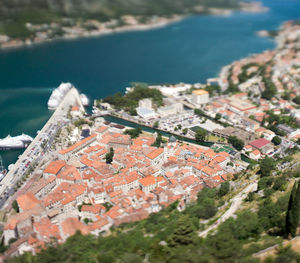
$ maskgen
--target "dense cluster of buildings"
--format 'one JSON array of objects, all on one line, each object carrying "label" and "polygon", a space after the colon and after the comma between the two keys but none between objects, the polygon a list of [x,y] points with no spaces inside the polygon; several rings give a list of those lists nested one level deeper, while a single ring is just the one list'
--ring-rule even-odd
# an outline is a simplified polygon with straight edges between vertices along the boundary
[{"label": "dense cluster of buildings", "polygon": [[[291,101],[300,94],[300,61],[299,46],[300,28],[299,24],[292,22],[286,22],[278,32],[276,39],[278,43],[277,49],[254,55],[238,61],[224,68],[219,82],[223,90],[228,88],[230,83],[238,86],[239,90],[247,95],[250,100],[256,104],[261,106],[261,114],[267,110],[273,110],[275,114],[280,114],[281,110],[285,110],[300,123],[300,115],[296,104]],[[269,102],[261,98],[262,94],[266,88],[264,79],[269,79],[275,85],[278,94],[272,98]],[[256,119],[260,121],[263,116],[256,115]]]},{"label": "dense cluster of buildings", "polygon": [[[215,152],[211,149],[182,143],[171,137],[164,147],[158,148],[151,146],[155,141],[155,136],[149,135],[143,135],[135,139],[121,133],[117,128],[101,125],[93,130],[92,135],[65,149],[59,151],[56,159],[46,165],[40,178],[23,194],[16,198],[20,212],[10,217],[4,228],[4,240],[5,244],[16,237],[17,241],[12,244],[8,252],[11,256],[26,251],[35,252],[46,243],[54,239],[61,242],[78,230],[85,234],[89,233],[96,234],[107,232],[111,226],[147,218],[149,214],[160,211],[164,207],[178,200],[178,209],[184,209],[185,205],[196,198],[199,191],[205,187],[217,187],[223,182],[231,178],[231,172],[239,166],[230,156],[227,152]],[[105,157],[112,147],[115,151],[112,164],[106,164]]]}]

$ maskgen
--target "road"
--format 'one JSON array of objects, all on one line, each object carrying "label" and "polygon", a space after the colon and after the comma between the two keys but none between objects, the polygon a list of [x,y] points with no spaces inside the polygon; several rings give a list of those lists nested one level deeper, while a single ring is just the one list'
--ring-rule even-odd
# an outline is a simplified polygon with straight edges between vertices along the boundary
[{"label": "road", "polygon": [[63,123],[67,121],[66,116],[70,106],[72,106],[75,104],[79,105],[80,109],[84,111],[84,108],[81,102],[78,91],[73,87],[66,95],[58,107],[48,121],[37,135],[32,142],[27,148],[14,165],[12,169],[11,168],[6,176],[5,176],[0,185],[0,208],[4,207],[8,203],[9,197],[13,195],[15,192],[14,188],[19,180],[24,176],[25,176],[29,168],[35,163],[39,163],[45,157],[46,149],[49,148],[49,143],[52,142],[58,130]]},{"label": "road", "polygon": [[257,182],[254,182],[249,185],[242,191],[234,197],[228,202],[231,202],[232,203],[229,209],[212,225],[205,230],[199,233],[199,236],[202,237],[206,237],[209,232],[217,228],[220,224],[228,219],[234,215],[241,205],[243,201],[248,195],[249,193],[257,190]]}]

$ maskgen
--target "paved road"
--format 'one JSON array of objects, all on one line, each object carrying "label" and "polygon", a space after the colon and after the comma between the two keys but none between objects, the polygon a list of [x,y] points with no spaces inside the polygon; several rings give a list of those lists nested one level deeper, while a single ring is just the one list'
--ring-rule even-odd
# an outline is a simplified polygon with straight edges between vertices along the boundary
[{"label": "paved road", "polygon": [[234,215],[241,205],[243,201],[247,196],[249,193],[257,190],[257,182],[254,182],[249,185],[242,191],[237,195],[230,200],[231,204],[232,203],[229,209],[212,225],[205,230],[199,233],[199,236],[202,237],[206,237],[209,232],[217,228],[220,224],[228,219]]},{"label": "paved road", "polygon": [[7,204],[10,196],[12,196],[15,192],[14,188],[18,180],[22,178],[26,174],[29,167],[35,162],[40,162],[43,157],[45,157],[45,147],[41,146],[46,143],[45,146],[49,146],[49,142],[53,142],[52,141],[58,129],[63,122],[66,121],[66,117],[69,107],[75,104],[79,105],[80,109],[84,111],[84,108],[81,102],[78,91],[73,87],[66,95],[63,100],[45,125],[25,151],[19,158],[12,168],[5,177],[2,181],[0,187],[0,209]]}]

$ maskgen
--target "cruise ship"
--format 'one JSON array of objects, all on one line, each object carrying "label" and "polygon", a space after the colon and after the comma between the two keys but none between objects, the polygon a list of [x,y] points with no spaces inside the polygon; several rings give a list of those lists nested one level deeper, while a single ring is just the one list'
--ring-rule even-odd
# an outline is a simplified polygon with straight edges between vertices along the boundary
[{"label": "cruise ship", "polygon": [[5,138],[4,139],[0,139],[0,150],[20,149],[26,148],[33,140],[33,138],[27,135],[23,134],[22,135],[14,137],[12,137],[9,135]]},{"label": "cruise ship", "polygon": [[54,110],[58,107],[60,103],[63,99],[64,97],[73,86],[71,83],[61,83],[59,87],[54,90],[53,91],[48,101],[48,109],[50,110]]},{"label": "cruise ship", "polygon": [[[63,99],[64,97],[68,92],[68,91],[74,87],[71,83],[67,82],[69,83],[61,83],[59,87],[53,90],[53,91],[48,101],[48,109],[51,110],[55,110],[59,105]],[[85,94],[80,94],[80,99],[83,106],[88,106],[89,104],[89,100]]]}]

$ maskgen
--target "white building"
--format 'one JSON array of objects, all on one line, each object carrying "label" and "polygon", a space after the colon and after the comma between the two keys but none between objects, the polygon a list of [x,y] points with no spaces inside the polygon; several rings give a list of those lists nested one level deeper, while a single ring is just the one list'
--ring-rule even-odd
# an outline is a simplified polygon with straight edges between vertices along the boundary
[{"label": "white building", "polygon": [[149,119],[156,118],[156,115],[154,110],[153,109],[152,104],[152,100],[148,98],[147,98],[139,101],[139,107],[137,108],[136,109],[138,116],[139,116],[144,119]]},{"label": "white building", "polygon": [[209,94],[206,90],[200,89],[196,90],[195,89],[192,93],[192,102],[196,104],[205,104],[209,102]]},{"label": "white building", "polygon": [[161,117],[166,117],[170,115],[175,115],[179,113],[183,112],[184,108],[182,103],[175,103],[169,106],[161,107],[157,110],[157,112]]},{"label": "white building", "polygon": [[143,108],[136,108],[136,109],[138,116],[139,116],[144,119],[149,119],[156,118],[156,115],[154,110],[153,109]]}]

